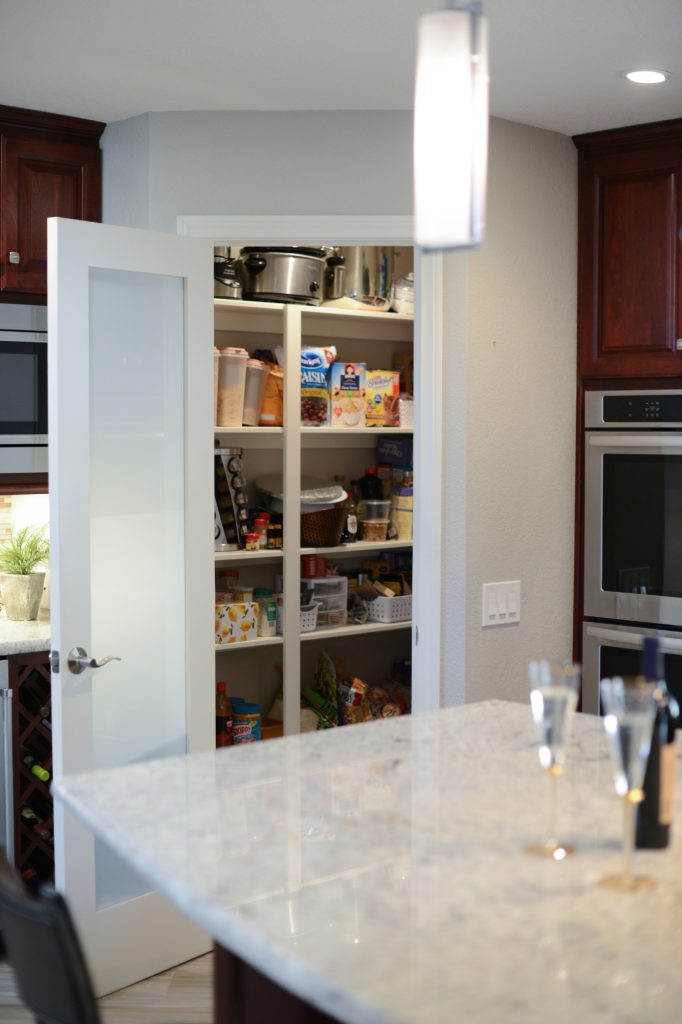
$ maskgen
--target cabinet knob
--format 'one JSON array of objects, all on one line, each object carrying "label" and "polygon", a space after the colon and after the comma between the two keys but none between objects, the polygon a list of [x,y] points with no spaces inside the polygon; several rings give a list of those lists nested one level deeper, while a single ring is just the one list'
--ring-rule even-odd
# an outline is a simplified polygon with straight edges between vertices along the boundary
[{"label": "cabinet knob", "polygon": [[16,251],[10,251],[8,255],[8,259],[10,264],[19,264],[21,260],[20,253]]}]

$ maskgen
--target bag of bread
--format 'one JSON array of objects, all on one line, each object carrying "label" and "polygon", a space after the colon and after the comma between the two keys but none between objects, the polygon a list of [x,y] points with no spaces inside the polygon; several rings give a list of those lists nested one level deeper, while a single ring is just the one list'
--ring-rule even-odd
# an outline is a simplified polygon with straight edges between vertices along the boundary
[{"label": "bag of bread", "polygon": [[275,364],[270,364],[270,372],[266,381],[263,402],[259,418],[259,426],[283,426],[283,381],[284,373],[282,368]]}]

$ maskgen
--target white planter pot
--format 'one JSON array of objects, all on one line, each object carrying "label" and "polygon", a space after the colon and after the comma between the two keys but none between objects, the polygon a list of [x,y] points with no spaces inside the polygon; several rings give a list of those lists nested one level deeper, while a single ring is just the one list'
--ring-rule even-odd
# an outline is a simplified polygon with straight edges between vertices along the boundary
[{"label": "white planter pot", "polygon": [[35,572],[27,575],[19,575],[7,573],[0,574],[0,586],[7,619],[14,621],[29,620],[36,620],[43,593],[45,576],[45,572]]}]

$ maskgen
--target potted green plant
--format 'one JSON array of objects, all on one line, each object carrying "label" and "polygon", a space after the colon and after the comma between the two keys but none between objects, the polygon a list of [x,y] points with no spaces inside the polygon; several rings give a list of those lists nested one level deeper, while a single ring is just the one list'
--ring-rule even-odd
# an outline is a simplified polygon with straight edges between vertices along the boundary
[{"label": "potted green plant", "polygon": [[36,619],[44,589],[45,572],[35,570],[49,560],[49,541],[45,535],[46,526],[38,527],[27,526],[16,532],[12,531],[10,538],[0,549],[0,588],[7,618],[15,621]]}]

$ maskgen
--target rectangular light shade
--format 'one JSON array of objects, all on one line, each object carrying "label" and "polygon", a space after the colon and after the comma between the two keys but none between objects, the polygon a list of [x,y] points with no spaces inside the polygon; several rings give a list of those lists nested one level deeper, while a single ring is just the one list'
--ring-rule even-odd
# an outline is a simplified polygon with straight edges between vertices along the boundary
[{"label": "rectangular light shade", "polygon": [[441,250],[478,246],[484,237],[488,136],[488,85],[487,20],[472,10],[447,9],[425,15],[419,20],[415,91],[414,140],[415,243],[426,249]]}]

